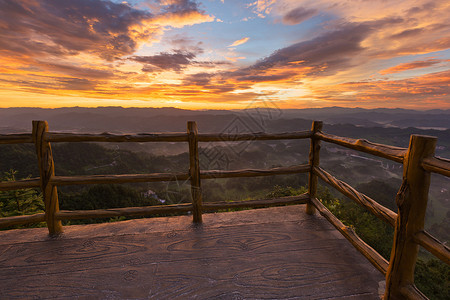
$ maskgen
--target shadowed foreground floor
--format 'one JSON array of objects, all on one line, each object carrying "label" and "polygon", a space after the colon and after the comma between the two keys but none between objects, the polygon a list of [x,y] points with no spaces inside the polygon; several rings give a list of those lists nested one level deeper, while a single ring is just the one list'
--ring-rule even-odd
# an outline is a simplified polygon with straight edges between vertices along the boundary
[{"label": "shadowed foreground floor", "polygon": [[360,254],[322,217],[305,215],[305,205],[289,206],[227,213],[205,214],[203,227],[194,228],[190,216],[133,220],[124,222],[79,226],[66,226],[64,236],[57,239],[49,239],[45,228],[6,231],[0,232],[0,299],[23,298],[144,299],[379,299],[379,283],[384,280],[383,276]]}]

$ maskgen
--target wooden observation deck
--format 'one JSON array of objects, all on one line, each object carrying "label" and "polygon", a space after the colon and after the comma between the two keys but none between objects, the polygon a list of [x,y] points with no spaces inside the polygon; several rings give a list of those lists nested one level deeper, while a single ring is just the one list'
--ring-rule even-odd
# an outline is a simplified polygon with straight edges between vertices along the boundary
[{"label": "wooden observation deck", "polygon": [[[413,135],[407,149],[335,136],[322,132],[322,122],[313,122],[311,130],[291,133],[199,134],[195,122],[188,122],[188,133],[145,134],[131,135],[51,133],[45,121],[34,121],[32,134],[0,135],[0,144],[35,143],[40,173],[39,178],[0,183],[0,190],[9,190],[41,187],[46,213],[32,215],[0,218],[0,227],[46,221],[47,228],[0,231],[0,299],[21,298],[180,299],[375,299],[381,296],[385,299],[427,299],[414,285],[414,271],[420,245],[443,261],[450,265],[450,249],[423,230],[431,171],[450,177],[450,160],[433,156],[437,138]],[[79,176],[55,176],[50,142],[189,142],[190,170],[185,173],[167,173]],[[156,206],[74,211],[59,211],[57,186],[87,184],[166,181],[191,180],[192,203]],[[385,158],[403,164],[403,182],[397,195],[398,215],[322,169],[319,164],[320,145],[322,141],[332,143]],[[278,140],[283,139],[311,139],[309,164],[261,170],[199,170],[199,142],[218,142],[252,140]],[[201,179],[264,176],[309,172],[308,194],[283,198],[230,202],[202,203]],[[389,263],[328,210],[316,196],[318,177],[396,229]],[[143,219],[104,224],[62,227],[61,220],[126,216],[137,216],[189,212],[192,216]],[[235,208],[257,208],[261,209],[222,213],[203,213]]]},{"label": "wooden observation deck", "polygon": [[379,299],[379,292],[384,292],[384,277],[320,215],[309,216],[305,212],[305,205],[297,205],[222,213],[205,214],[203,225],[193,226],[191,217],[187,216],[141,219],[105,224],[67,226],[62,237],[51,239],[44,228],[0,232],[0,298],[5,299],[43,297],[41,298],[97,299]]}]

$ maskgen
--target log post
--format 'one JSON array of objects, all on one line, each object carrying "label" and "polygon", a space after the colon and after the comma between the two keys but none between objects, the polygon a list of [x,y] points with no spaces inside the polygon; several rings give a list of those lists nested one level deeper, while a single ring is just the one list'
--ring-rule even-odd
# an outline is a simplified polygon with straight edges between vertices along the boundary
[{"label": "log post", "polygon": [[[321,142],[314,134],[322,130],[323,125],[323,121],[313,121],[311,130],[313,134],[311,140],[310,147],[309,160],[309,164],[311,168],[309,172],[309,178],[308,193],[311,199],[315,198],[317,190],[318,178],[313,172],[313,168],[319,166],[319,158],[320,148]],[[311,203],[311,201],[309,201],[306,206],[306,213],[310,215],[315,214],[315,207]]]},{"label": "log post", "polygon": [[412,297],[415,299],[428,299],[414,286],[414,271],[419,248],[418,244],[414,243],[414,235],[423,230],[430,182],[430,173],[423,169],[421,165],[424,158],[433,157],[437,139],[434,137],[418,135],[412,135],[407,153],[405,156],[403,167],[403,181],[396,197],[396,201],[398,208],[398,215],[395,224],[395,230],[393,244],[388,271],[386,275],[386,290],[384,295],[384,299],[409,299]]},{"label": "log post", "polygon": [[187,129],[189,146],[190,170],[189,171],[191,186],[192,199],[193,209],[193,223],[202,223],[202,197],[201,190],[200,173],[199,160],[198,137],[198,131],[196,122],[192,121],[188,121],[187,125]]},{"label": "log post", "polygon": [[58,196],[56,187],[50,183],[51,178],[55,176],[55,171],[51,145],[44,139],[44,135],[48,130],[48,123],[45,121],[33,121],[33,131],[32,135],[34,144],[35,144],[39,167],[40,177],[40,183],[45,206],[45,219],[50,235],[57,235],[63,232],[61,221],[56,219],[55,215],[59,210]]}]

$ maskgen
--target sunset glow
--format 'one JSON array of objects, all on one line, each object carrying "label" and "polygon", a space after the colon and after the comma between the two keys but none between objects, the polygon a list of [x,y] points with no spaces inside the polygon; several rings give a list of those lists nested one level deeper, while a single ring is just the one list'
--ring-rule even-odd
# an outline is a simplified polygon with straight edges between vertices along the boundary
[{"label": "sunset glow", "polygon": [[439,108],[450,109],[450,2],[421,0],[398,1],[290,0],[201,0],[135,0],[129,1],[101,0],[0,0],[0,107],[34,106],[39,107],[87,106],[162,107],[167,106],[191,109],[236,109],[269,99],[280,108],[298,108],[334,106],[376,108],[376,107],[426,109]]}]

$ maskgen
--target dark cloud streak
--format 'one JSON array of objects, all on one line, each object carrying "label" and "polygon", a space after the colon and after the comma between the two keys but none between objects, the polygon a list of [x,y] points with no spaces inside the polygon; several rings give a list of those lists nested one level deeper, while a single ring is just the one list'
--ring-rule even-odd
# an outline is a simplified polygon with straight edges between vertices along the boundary
[{"label": "dark cloud streak", "polygon": [[[135,56],[130,59],[147,65],[143,70],[143,71],[152,72],[159,70],[167,70],[180,71],[186,67],[191,64],[191,60],[196,57],[196,54],[189,52],[175,51],[175,53],[171,53],[163,52],[159,54],[150,56]],[[150,68],[148,65],[151,65]]]},{"label": "dark cloud streak", "polygon": [[307,20],[313,16],[317,13],[317,9],[306,9],[302,7],[298,7],[288,12],[283,18],[283,23],[291,25],[295,25],[303,22]]}]

